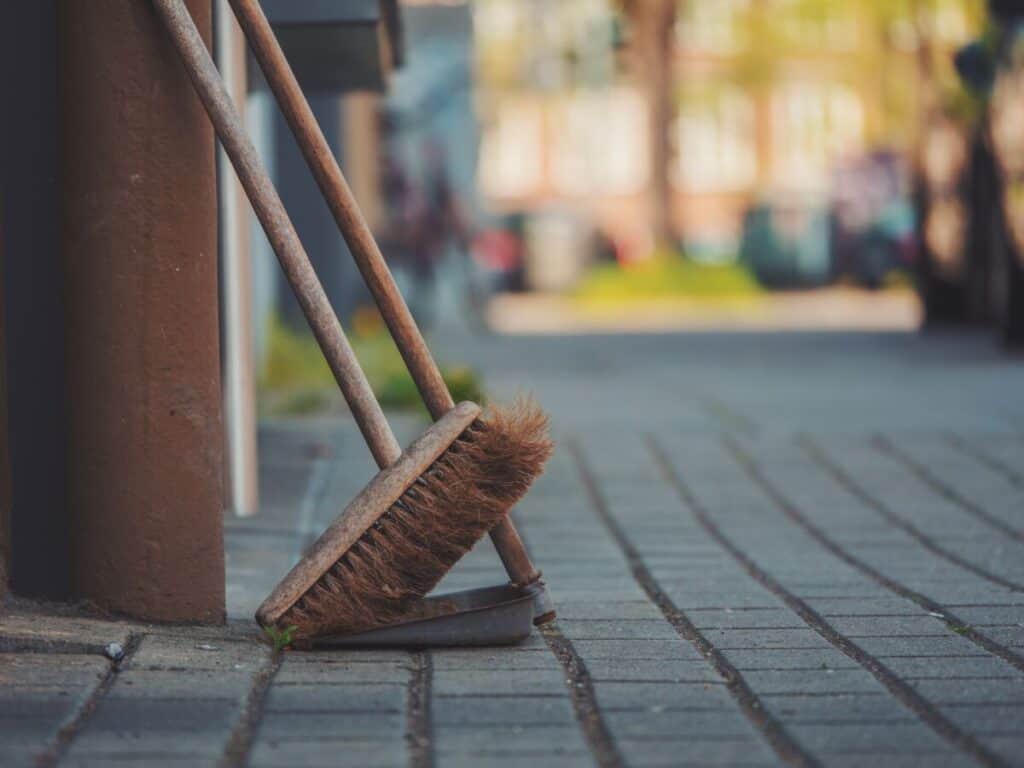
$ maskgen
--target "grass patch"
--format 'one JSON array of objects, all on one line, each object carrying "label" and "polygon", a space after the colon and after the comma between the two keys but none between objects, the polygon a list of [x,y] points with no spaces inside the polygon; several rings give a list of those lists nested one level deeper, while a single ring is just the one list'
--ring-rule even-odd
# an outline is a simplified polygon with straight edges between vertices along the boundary
[{"label": "grass patch", "polygon": [[263,632],[266,640],[272,647],[274,654],[278,654],[289,647],[292,643],[299,627],[292,625],[283,629],[279,629],[275,627],[263,627]]},{"label": "grass patch", "polygon": [[[340,400],[336,382],[314,338],[307,332],[294,331],[276,319],[271,324],[268,342],[268,361],[261,382],[261,393],[265,412],[275,415],[304,415],[324,411]],[[393,341],[381,322],[368,322],[365,317],[353,324],[354,332],[349,338],[354,350],[381,405],[385,408],[426,412],[414,383]],[[442,366],[442,374],[456,402],[470,400],[482,404],[486,399],[480,378],[476,371],[467,366]]]},{"label": "grass patch", "polygon": [[611,264],[597,266],[588,273],[574,293],[575,298],[588,304],[611,304],[663,300],[696,299],[700,300],[745,299],[759,295],[762,290],[750,273],[741,264],[711,264],[699,263],[671,254],[660,254],[647,261],[628,267]]}]

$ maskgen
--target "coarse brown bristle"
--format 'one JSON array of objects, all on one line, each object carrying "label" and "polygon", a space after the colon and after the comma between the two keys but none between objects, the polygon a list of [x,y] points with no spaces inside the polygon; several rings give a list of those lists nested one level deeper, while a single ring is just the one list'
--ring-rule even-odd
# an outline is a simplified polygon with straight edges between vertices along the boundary
[{"label": "coarse brown bristle", "polygon": [[296,638],[356,632],[399,620],[409,610],[411,602],[428,594],[453,565],[516,504],[541,472],[552,451],[547,415],[531,400],[523,398],[506,408],[489,406],[402,495],[277,622],[278,627],[296,626]]}]

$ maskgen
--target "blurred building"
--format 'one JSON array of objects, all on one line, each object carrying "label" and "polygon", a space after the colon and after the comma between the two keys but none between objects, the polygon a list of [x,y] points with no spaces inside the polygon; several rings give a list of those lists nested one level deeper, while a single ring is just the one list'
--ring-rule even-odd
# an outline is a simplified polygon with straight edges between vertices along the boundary
[{"label": "blurred building", "polygon": [[[977,4],[968,0],[934,0],[930,3],[812,0],[682,0],[676,5],[671,62],[673,116],[666,128],[670,142],[671,217],[689,252],[717,259],[734,255],[743,213],[754,199],[779,193],[827,198],[833,166],[872,147],[907,147],[914,136],[916,108],[916,59],[921,51],[922,17],[910,11],[926,7],[929,44],[950,50],[968,39],[978,22]],[[650,112],[631,43],[631,25],[648,7],[643,1],[571,0],[555,4],[518,0],[479,0],[474,4],[478,76],[478,109],[484,126],[478,177],[487,204],[500,211],[571,210],[620,243],[620,252],[644,256],[651,248],[648,188],[652,180]]]}]

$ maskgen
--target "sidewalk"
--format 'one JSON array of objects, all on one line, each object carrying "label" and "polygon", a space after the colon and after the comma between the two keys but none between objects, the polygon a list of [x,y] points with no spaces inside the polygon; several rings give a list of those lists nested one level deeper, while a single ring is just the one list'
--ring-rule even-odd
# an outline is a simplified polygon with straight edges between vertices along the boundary
[{"label": "sidewalk", "polygon": [[[499,649],[287,654],[276,660],[256,641],[250,613],[271,585],[374,471],[356,431],[344,419],[267,424],[261,436],[264,508],[258,518],[227,521],[230,624],[225,628],[169,628],[38,614],[18,606],[0,621],[0,765],[453,766],[865,766],[1024,766],[1024,362],[998,354],[982,335],[833,334],[727,334],[448,339],[451,355],[478,364],[500,396],[529,386],[553,414],[560,446],[547,472],[517,512],[526,540],[550,584],[560,619],[521,647]],[[444,582],[451,589],[502,581],[498,561],[485,541]],[[404,418],[395,423],[404,441],[418,431],[418,424]],[[111,641],[125,650],[119,663],[103,655]]]},{"label": "sidewalk", "polygon": [[821,329],[836,331],[909,331],[918,327],[921,319],[920,303],[912,290],[892,289],[873,292],[847,287],[830,287],[811,291],[773,292],[730,299],[652,299],[620,304],[589,304],[560,295],[532,293],[498,295],[491,302],[487,313],[490,326],[502,333],[521,334],[539,334],[648,333],[697,330],[794,331]]}]

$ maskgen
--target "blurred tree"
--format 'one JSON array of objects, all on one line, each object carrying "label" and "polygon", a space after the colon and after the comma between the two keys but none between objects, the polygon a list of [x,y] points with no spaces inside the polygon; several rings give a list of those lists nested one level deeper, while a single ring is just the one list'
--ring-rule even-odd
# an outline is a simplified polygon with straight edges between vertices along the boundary
[{"label": "blurred tree", "polygon": [[673,162],[671,134],[675,119],[674,72],[675,67],[674,32],[679,0],[620,0],[620,6],[628,21],[630,31],[629,43],[636,70],[647,96],[650,163],[649,200],[648,211],[650,228],[656,250],[675,249],[681,237],[673,222],[670,169]]},{"label": "blurred tree", "polygon": [[954,46],[967,42],[964,38],[980,28],[984,13],[983,0],[858,0],[849,3],[838,0],[750,0],[737,19],[743,44],[733,62],[733,78],[755,94],[768,92],[783,75],[789,61],[827,56],[837,76],[863,94],[868,94],[867,139],[870,144],[908,144],[916,140],[917,120],[949,100],[957,84],[952,76],[951,55]]}]

